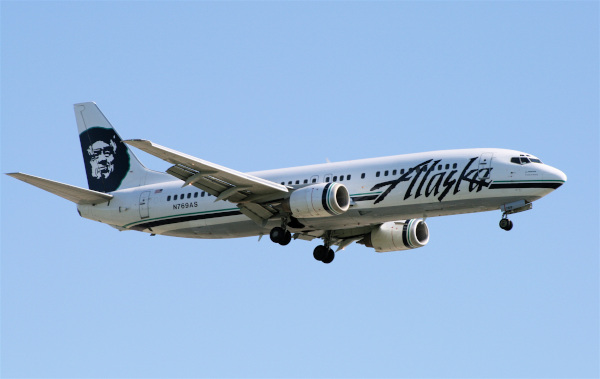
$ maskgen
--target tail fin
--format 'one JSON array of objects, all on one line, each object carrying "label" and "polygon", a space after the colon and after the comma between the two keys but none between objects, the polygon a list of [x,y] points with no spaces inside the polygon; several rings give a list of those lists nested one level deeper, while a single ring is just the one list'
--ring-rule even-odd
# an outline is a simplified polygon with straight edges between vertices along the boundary
[{"label": "tail fin", "polygon": [[144,167],[114,129],[95,103],[90,102],[75,104],[74,108],[88,182],[89,189],[100,192],[107,193],[126,188],[136,187],[146,184],[148,173],[158,174]]}]

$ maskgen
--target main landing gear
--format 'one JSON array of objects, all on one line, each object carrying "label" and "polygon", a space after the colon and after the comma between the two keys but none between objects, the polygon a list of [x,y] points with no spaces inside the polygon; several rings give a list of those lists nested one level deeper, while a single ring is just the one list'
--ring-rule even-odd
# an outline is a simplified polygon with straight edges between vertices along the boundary
[{"label": "main landing gear", "polygon": [[275,227],[271,230],[270,235],[270,239],[275,243],[277,243],[283,246],[287,245],[291,242],[292,236],[290,232],[281,227]]},{"label": "main landing gear", "polygon": [[506,214],[504,214],[502,219],[500,220],[499,224],[500,228],[506,231],[510,231],[513,227],[513,223],[512,221],[508,219]]},{"label": "main landing gear", "polygon": [[313,256],[316,260],[327,264],[331,263],[334,259],[335,255],[334,251],[330,248],[332,241],[331,231],[326,231],[323,237],[322,237],[324,241],[324,245],[320,245],[315,248],[313,252]]},{"label": "main landing gear", "polygon": [[[330,248],[331,242],[331,237],[330,232],[326,232],[324,239],[325,243],[324,245],[320,245],[315,248],[313,252],[313,256],[316,260],[327,264],[331,263],[335,259],[335,255],[334,251]],[[292,237],[291,232],[284,228],[286,222],[282,222],[282,227],[274,227],[270,232],[270,238],[273,242],[284,246],[290,244]]]},{"label": "main landing gear", "polygon": [[320,261],[326,264],[330,263],[334,260],[335,256],[335,255],[334,251],[330,248],[324,245],[319,245],[314,249],[313,253],[313,257],[318,261]]}]

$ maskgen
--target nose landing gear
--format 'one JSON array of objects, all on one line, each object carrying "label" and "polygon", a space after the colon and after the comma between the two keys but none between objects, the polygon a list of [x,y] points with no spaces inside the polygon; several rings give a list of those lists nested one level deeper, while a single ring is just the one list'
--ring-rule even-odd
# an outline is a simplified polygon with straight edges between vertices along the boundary
[{"label": "nose landing gear", "polygon": [[515,202],[505,204],[500,207],[501,211],[503,212],[503,216],[499,223],[500,228],[506,231],[510,231],[513,227],[513,222],[507,218],[508,214],[518,213],[532,209],[532,204],[524,200],[520,200]]},{"label": "nose landing gear", "polygon": [[513,227],[513,222],[506,217],[506,214],[505,214],[499,223],[500,228],[506,231],[510,231]]}]

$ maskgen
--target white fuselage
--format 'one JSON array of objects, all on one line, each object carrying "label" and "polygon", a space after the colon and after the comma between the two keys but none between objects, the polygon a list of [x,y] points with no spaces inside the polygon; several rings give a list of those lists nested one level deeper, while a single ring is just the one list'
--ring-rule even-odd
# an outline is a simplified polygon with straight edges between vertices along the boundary
[{"label": "white fuselage", "polygon": [[[438,151],[280,169],[249,173],[252,175],[296,189],[316,183],[337,182],[347,187],[352,200],[351,207],[346,213],[336,216],[298,219],[303,226],[300,230],[336,230],[357,228],[391,221],[495,210],[506,204],[523,200],[530,203],[548,194],[565,182],[566,177],[561,171],[545,164],[532,162],[521,164],[514,163],[514,157],[532,156],[517,151],[492,148]],[[109,224],[121,230],[138,230],[156,234],[194,238],[228,238],[267,234],[271,228],[282,223],[280,217],[274,217],[264,225],[259,225],[240,212],[236,205],[227,201],[215,201],[216,198],[191,185],[182,187],[183,181],[175,180],[112,192],[114,197],[110,202],[96,205],[79,205],[78,210],[83,217]]]}]

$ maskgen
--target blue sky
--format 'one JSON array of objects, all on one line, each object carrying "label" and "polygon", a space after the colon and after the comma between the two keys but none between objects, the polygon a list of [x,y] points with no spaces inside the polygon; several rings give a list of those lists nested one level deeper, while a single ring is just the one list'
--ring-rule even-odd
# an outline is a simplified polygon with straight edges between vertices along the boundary
[{"label": "blue sky", "polygon": [[[515,226],[510,233],[498,229],[500,211],[429,219],[431,243],[419,250],[379,254],[358,244],[349,247],[330,265],[319,264],[311,257],[315,242],[296,241],[284,248],[265,239],[191,240],[124,232],[79,217],[71,203],[3,175],[1,182],[1,375],[5,377],[599,377],[599,2],[18,2],[1,2],[1,172],[20,171],[86,187],[72,104],[94,100],[124,138],[143,138],[240,171],[249,171],[432,150],[474,147],[512,148],[533,154],[568,174],[568,184],[533,205],[533,210],[512,216]],[[169,165],[138,151],[138,157],[148,166],[164,171]]]}]

